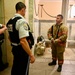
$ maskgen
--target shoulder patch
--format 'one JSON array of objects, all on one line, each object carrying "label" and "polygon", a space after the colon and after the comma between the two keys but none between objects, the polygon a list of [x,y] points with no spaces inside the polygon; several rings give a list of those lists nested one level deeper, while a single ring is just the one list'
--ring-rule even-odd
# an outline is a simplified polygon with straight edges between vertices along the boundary
[{"label": "shoulder patch", "polygon": [[27,30],[28,30],[28,28],[27,24],[23,24],[24,29]]},{"label": "shoulder patch", "polygon": [[13,32],[13,28],[12,24],[9,24],[8,27],[8,31]]}]

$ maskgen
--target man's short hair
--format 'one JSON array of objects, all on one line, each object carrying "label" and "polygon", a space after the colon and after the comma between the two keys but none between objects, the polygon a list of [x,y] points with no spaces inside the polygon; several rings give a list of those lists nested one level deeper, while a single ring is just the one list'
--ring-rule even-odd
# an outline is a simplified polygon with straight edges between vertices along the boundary
[{"label": "man's short hair", "polygon": [[61,14],[56,15],[61,17],[61,19],[63,19],[63,15]]},{"label": "man's short hair", "polygon": [[18,2],[15,7],[16,11],[23,9],[21,8],[26,8],[25,4],[21,2]]}]

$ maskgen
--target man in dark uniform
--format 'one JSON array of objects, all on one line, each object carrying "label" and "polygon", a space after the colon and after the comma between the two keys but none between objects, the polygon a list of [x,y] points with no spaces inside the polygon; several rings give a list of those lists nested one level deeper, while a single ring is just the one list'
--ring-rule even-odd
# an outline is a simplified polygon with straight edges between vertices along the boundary
[{"label": "man in dark uniform", "polygon": [[7,29],[6,25],[0,24],[0,34],[1,34]]},{"label": "man in dark uniform", "polygon": [[8,67],[8,63],[6,63],[4,64],[2,60],[2,50],[1,46],[4,40],[4,33],[3,32],[7,29],[6,25],[0,24],[0,71],[2,71]]},{"label": "man in dark uniform", "polygon": [[16,9],[16,13],[14,17],[8,21],[7,26],[9,34],[9,38],[12,46],[12,52],[14,57],[13,58],[13,64],[11,72],[11,75],[28,75],[29,65],[29,59],[31,63],[34,63],[35,59],[34,56],[33,56],[28,43],[27,38],[29,36],[29,32],[28,28],[27,23],[24,17],[25,15],[26,7],[24,3],[20,2],[18,2],[15,7]]}]

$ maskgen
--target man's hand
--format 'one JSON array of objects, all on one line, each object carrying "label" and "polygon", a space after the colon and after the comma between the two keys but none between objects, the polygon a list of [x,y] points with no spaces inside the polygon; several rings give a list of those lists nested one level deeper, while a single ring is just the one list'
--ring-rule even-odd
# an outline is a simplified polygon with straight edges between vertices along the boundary
[{"label": "man's hand", "polygon": [[34,63],[35,62],[35,58],[32,54],[30,57],[30,63]]},{"label": "man's hand", "polygon": [[6,30],[7,29],[6,25],[2,25],[2,27]]},{"label": "man's hand", "polygon": [[0,34],[1,34],[7,29],[6,25],[2,25],[2,27],[0,23],[1,28],[0,26]]}]

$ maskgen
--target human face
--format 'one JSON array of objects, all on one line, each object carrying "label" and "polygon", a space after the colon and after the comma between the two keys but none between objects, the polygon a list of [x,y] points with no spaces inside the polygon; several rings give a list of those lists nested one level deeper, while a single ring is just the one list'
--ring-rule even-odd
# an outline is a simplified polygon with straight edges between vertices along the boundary
[{"label": "human face", "polygon": [[22,8],[21,12],[22,16],[25,16],[26,9],[24,8]]},{"label": "human face", "polygon": [[63,21],[62,20],[61,16],[57,16],[56,19],[56,23],[59,24]]}]

